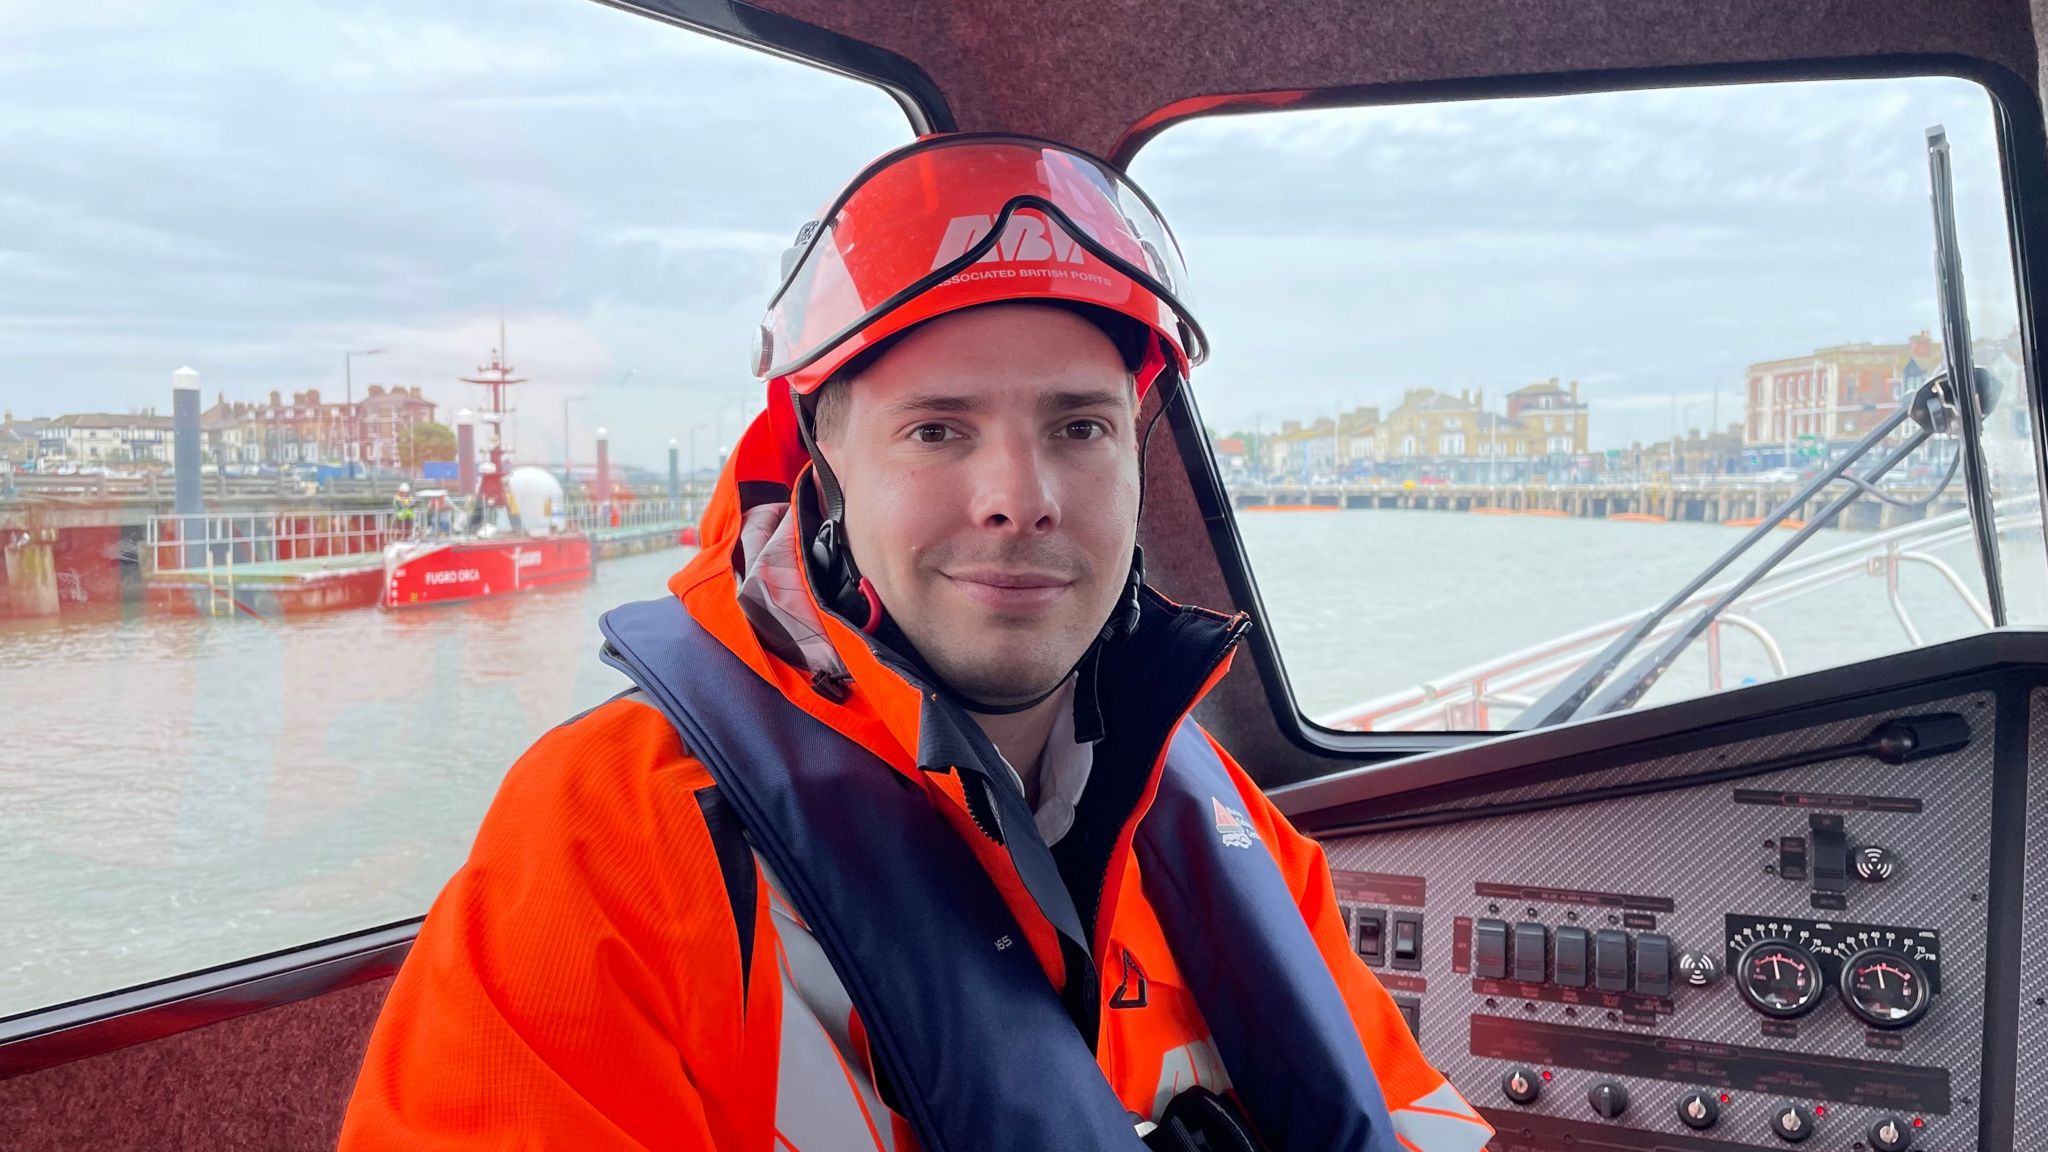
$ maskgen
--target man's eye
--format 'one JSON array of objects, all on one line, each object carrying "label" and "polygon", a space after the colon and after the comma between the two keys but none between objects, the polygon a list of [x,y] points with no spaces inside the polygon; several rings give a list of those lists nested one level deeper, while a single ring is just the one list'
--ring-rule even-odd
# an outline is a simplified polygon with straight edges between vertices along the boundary
[{"label": "man's eye", "polygon": [[912,432],[913,438],[920,442],[933,444],[940,443],[950,438],[952,430],[943,424],[932,423],[918,426]]},{"label": "man's eye", "polygon": [[1068,438],[1080,440],[1088,440],[1109,435],[1109,429],[1102,422],[1095,420],[1075,420],[1065,426],[1063,434]]}]

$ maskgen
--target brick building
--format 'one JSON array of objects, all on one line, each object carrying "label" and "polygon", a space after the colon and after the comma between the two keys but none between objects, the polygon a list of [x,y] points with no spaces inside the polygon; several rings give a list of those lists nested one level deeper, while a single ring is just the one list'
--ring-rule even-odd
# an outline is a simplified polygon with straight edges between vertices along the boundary
[{"label": "brick building", "polygon": [[1751,364],[1746,371],[1746,409],[1743,443],[1773,464],[1786,464],[1788,450],[1803,444],[1825,448],[1853,443],[1898,408],[1902,398],[1943,367],[1943,348],[1925,329],[1903,344],[1854,343],[1821,348],[1806,355]]}]

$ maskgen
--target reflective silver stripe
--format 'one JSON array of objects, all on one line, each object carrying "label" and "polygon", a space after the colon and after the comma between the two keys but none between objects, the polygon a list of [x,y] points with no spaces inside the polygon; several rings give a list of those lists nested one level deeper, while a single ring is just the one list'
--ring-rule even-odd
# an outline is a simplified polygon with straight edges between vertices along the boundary
[{"label": "reflective silver stripe", "polygon": [[1392,1110],[1391,1116],[1396,1133],[1419,1152],[1482,1152],[1494,1131],[1446,1081],[1436,1089],[1406,1106]]},{"label": "reflective silver stripe", "polygon": [[895,1152],[893,1119],[876,1094],[863,1057],[853,1046],[850,1033],[851,1002],[820,946],[790,909],[765,861],[758,862],[769,887],[771,917],[778,943],[778,970],[784,998],[776,1105],[776,1127],[785,1142],[802,1152]]}]

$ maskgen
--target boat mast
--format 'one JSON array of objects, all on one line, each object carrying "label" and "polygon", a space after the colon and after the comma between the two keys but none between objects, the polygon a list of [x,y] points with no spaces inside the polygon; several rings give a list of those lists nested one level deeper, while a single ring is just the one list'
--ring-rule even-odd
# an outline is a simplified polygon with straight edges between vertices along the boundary
[{"label": "boat mast", "polygon": [[485,386],[488,391],[488,403],[480,416],[490,426],[489,461],[492,468],[479,479],[479,496],[487,504],[502,505],[504,501],[504,482],[507,456],[503,441],[503,421],[508,410],[507,391],[510,385],[524,383],[525,379],[513,378],[504,353],[504,328],[501,320],[501,343],[493,350],[490,364],[479,368],[476,376],[461,378],[462,382]]}]

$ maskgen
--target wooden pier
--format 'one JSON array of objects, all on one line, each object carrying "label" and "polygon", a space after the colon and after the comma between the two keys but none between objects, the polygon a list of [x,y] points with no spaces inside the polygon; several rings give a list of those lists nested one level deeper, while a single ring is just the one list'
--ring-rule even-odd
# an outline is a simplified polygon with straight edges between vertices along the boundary
[{"label": "wooden pier", "polygon": [[[1780,483],[1692,485],[1665,483],[1618,485],[1457,485],[1387,482],[1346,485],[1247,486],[1232,489],[1232,501],[1240,511],[1374,509],[1738,525],[1764,518],[1796,494],[1800,486]],[[1834,527],[1858,530],[1882,530],[1967,507],[1961,484],[1952,484],[1941,497],[1921,507],[1902,507],[1864,496],[1844,510]],[[1793,510],[1792,519],[1804,521],[1844,489],[1839,484]],[[1905,502],[1925,498],[1926,488],[1886,489],[1886,494]]]}]

